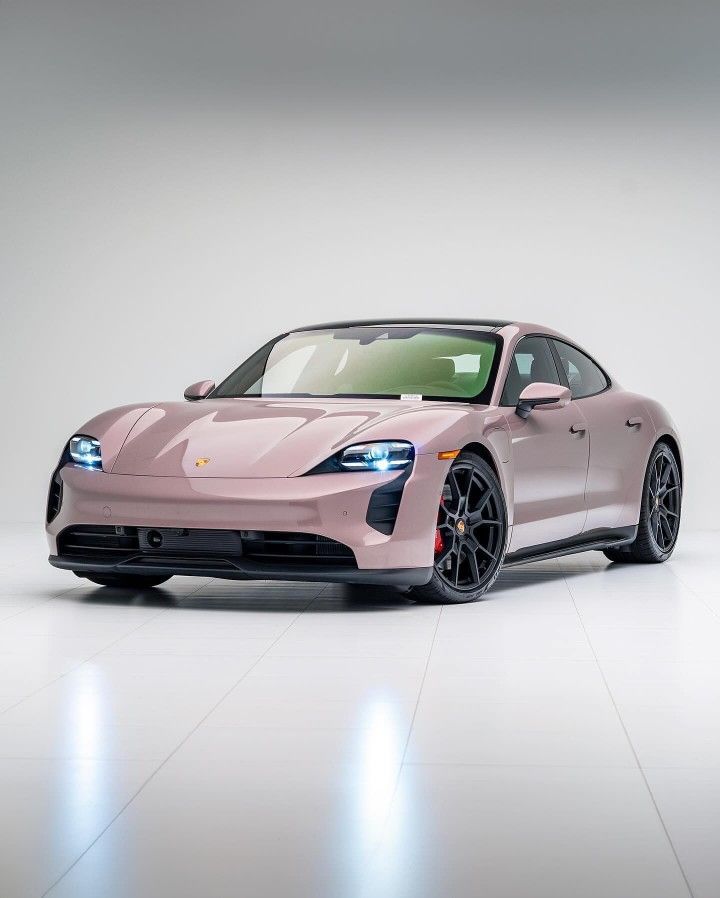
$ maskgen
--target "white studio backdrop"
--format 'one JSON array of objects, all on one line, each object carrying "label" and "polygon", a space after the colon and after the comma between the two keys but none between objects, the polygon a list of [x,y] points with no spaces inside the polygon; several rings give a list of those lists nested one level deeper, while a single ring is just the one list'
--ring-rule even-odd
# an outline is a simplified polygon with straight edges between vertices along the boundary
[{"label": "white studio backdrop", "polygon": [[137,77],[133,55],[106,72],[101,49],[58,45],[50,39],[60,20],[45,22],[40,49],[19,5],[13,5],[0,64],[0,83],[16,87],[2,98],[5,126],[0,172],[3,202],[0,271],[3,463],[0,467],[0,520],[42,521],[48,478],[65,441],[85,419],[106,408],[129,402],[180,398],[187,383],[207,377],[218,380],[266,340],[286,328],[326,320],[371,316],[509,317],[549,324],[585,345],[625,387],[660,398],[673,414],[684,441],[687,474],[686,527],[716,529],[720,488],[716,474],[720,431],[717,409],[720,170],[717,164],[720,122],[707,95],[690,97],[667,79],[656,87],[640,77],[587,97],[546,92],[541,101],[519,85],[499,98],[427,94],[373,98],[318,95],[308,102],[239,90],[209,99],[186,87],[173,91],[143,57],[150,88]]}]

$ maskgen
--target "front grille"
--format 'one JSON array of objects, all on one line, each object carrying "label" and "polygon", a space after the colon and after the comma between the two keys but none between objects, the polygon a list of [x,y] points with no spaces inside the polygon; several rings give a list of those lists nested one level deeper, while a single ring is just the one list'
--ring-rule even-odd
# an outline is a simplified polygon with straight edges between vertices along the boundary
[{"label": "front grille", "polygon": [[310,534],[289,532],[213,530],[180,528],[156,528],[102,525],[81,525],[67,528],[58,536],[58,554],[63,555],[119,561],[135,557],[145,562],[169,560],[178,567],[198,559],[227,560],[228,566],[232,566],[230,562],[242,558],[269,565],[287,566],[309,564],[357,567],[354,554],[348,546],[326,537]]}]

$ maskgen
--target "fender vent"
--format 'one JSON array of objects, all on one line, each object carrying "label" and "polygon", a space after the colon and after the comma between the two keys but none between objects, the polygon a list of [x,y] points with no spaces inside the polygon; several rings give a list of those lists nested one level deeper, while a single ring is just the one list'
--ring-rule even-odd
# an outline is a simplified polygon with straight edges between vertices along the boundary
[{"label": "fender vent", "polygon": [[409,478],[413,466],[388,483],[376,489],[371,495],[366,517],[366,522],[377,531],[389,535],[393,533],[399,511],[400,505],[405,484]]},{"label": "fender vent", "polygon": [[56,517],[60,510],[62,504],[63,484],[59,470],[56,470],[51,480],[48,494],[46,520],[49,525]]}]

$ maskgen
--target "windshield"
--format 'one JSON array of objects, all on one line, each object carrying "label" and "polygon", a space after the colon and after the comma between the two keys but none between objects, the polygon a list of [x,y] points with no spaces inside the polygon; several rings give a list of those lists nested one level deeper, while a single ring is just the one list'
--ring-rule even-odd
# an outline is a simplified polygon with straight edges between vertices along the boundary
[{"label": "windshield", "polygon": [[499,359],[499,337],[494,334],[441,328],[365,326],[292,333],[266,345],[228,377],[213,393],[213,397],[366,397],[450,399],[488,403]]}]

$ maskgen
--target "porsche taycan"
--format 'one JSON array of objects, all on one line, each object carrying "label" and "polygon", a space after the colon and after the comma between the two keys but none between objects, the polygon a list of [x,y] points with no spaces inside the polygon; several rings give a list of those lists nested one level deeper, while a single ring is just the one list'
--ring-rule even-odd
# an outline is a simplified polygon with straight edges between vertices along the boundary
[{"label": "porsche taycan", "polygon": [[679,437],[667,412],[657,401],[623,389],[604,367],[574,341],[547,327],[511,321],[418,320],[341,321],[296,329],[270,340],[218,385],[207,379],[186,389],[183,401],[133,404],[107,411],[84,424],[67,442],[52,478],[46,507],[50,563],[105,586],[154,587],[174,575],[393,584],[409,589],[417,601],[455,603],[479,599],[491,586],[503,566],[587,550],[601,550],[614,563],[661,563],[670,557],[678,537],[684,472]]}]

